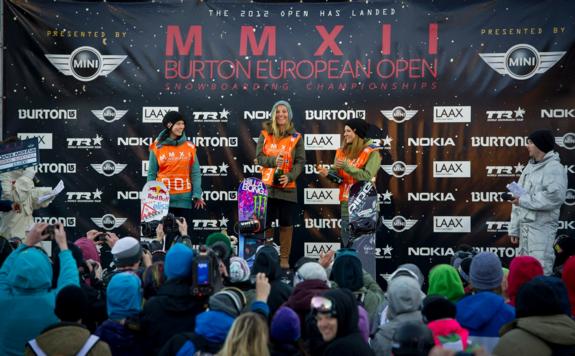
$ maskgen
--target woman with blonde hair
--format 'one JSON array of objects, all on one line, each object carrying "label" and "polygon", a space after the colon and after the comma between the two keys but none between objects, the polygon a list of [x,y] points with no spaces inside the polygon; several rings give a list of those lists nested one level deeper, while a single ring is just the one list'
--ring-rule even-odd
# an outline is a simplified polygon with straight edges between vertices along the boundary
[{"label": "woman with blonde hair", "polygon": [[234,322],[226,338],[225,344],[222,349],[217,355],[220,356],[269,356],[268,339],[268,328],[266,320],[260,315],[252,312],[248,312],[240,315]]}]

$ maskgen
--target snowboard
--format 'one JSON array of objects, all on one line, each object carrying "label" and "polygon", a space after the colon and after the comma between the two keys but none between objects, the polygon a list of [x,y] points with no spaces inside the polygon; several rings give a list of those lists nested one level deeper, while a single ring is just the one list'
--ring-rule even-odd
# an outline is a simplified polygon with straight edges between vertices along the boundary
[{"label": "snowboard", "polygon": [[362,263],[363,269],[372,275],[374,279],[376,278],[375,245],[375,241],[379,211],[378,196],[377,191],[373,183],[369,182],[357,182],[350,187],[348,202],[349,222],[349,240],[348,244],[358,252],[358,256]]},{"label": "snowboard", "polygon": [[254,261],[257,248],[265,242],[264,232],[266,227],[266,219],[268,192],[267,186],[259,179],[250,177],[245,179],[239,184],[237,197],[238,203],[238,255],[247,261],[251,269]]},{"label": "snowboard", "polygon": [[[141,192],[140,200],[141,200],[140,226],[147,225],[149,229],[154,230],[153,232],[155,235],[155,226],[168,214],[170,198],[169,191],[163,182],[156,181],[150,181],[146,183]],[[141,236],[145,236],[147,234],[142,233]]]}]

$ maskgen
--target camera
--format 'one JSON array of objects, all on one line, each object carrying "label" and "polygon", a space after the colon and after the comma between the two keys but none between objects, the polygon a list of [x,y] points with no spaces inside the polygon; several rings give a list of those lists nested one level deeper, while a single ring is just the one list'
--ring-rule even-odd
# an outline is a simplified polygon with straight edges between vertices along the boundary
[{"label": "camera", "polygon": [[163,224],[163,230],[165,235],[170,236],[179,235],[179,228],[176,220],[182,221],[182,217],[175,217],[173,213],[169,213],[159,221],[158,220],[147,222],[141,222],[141,233],[143,237],[152,238],[156,236],[156,230],[159,224]]},{"label": "camera", "polygon": [[107,233],[100,233],[94,237],[94,242],[105,242],[107,241],[106,237],[110,235]]},{"label": "camera", "polygon": [[336,174],[332,172],[328,172],[327,177],[328,179],[337,184],[341,184],[343,182],[343,178]]},{"label": "camera", "polygon": [[55,233],[56,225],[49,225],[43,230],[42,235],[46,235],[47,233],[48,237],[43,241],[53,241],[55,236]]},{"label": "camera", "polygon": [[194,259],[192,269],[193,281],[191,289],[191,293],[193,296],[202,297],[208,296],[219,290],[224,286],[220,275],[219,268],[220,261],[218,258],[217,253],[213,250],[202,247],[198,256]]}]

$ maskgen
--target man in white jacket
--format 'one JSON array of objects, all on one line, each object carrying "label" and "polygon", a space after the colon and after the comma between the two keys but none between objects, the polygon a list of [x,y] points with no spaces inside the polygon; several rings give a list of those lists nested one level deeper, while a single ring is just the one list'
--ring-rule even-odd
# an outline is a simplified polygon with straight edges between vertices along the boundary
[{"label": "man in white jacket", "polygon": [[524,191],[521,195],[513,197],[512,203],[511,220],[509,224],[508,233],[512,243],[519,244],[519,255],[528,255],[537,258],[543,266],[545,275],[551,275],[554,259],[553,244],[559,224],[560,207],[565,202],[567,186],[567,168],[560,163],[559,154],[553,150],[555,143],[555,138],[552,132],[548,130],[536,130],[528,136],[527,147],[530,159],[523,171],[518,183]]}]

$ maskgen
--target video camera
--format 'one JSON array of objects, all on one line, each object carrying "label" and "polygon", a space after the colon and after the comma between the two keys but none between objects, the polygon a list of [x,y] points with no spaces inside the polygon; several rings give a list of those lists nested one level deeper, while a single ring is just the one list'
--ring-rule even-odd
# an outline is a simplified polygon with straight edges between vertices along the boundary
[{"label": "video camera", "polygon": [[217,257],[221,254],[220,248],[216,245],[219,243],[215,243],[212,247],[216,246],[216,250],[202,246],[197,257],[194,259],[192,269],[193,281],[191,289],[191,295],[199,297],[206,297],[220,290],[223,286],[223,282],[220,274],[219,267],[221,261],[220,257],[226,257],[224,256]]},{"label": "video camera", "polygon": [[175,217],[173,213],[169,213],[159,221],[158,220],[147,222],[141,222],[141,233],[143,237],[147,237],[151,238],[156,236],[156,230],[159,224],[163,224],[163,231],[166,236],[174,236],[179,234],[179,228],[176,220],[182,221],[183,218],[179,217]]}]

